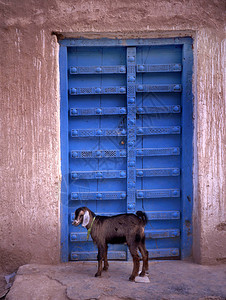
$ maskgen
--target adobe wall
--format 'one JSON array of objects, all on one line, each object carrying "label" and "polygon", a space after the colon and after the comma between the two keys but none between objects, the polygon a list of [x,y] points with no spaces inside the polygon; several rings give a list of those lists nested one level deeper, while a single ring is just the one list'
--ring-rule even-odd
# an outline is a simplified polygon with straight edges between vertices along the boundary
[{"label": "adobe wall", "polygon": [[59,48],[56,36],[51,32],[61,32],[65,36],[73,37],[84,36],[94,38],[99,36],[124,38],[184,36],[189,35],[194,38],[194,74],[193,78],[194,96],[195,151],[194,162],[194,216],[193,220],[194,232],[194,258],[196,262],[212,264],[226,261],[226,250],[225,189],[223,161],[224,150],[223,145],[225,122],[225,93],[223,89],[224,21],[224,13],[225,9],[223,0],[158,1],[150,0],[128,1],[92,0],[45,0],[30,1],[4,0],[0,4],[0,28],[1,44],[0,48],[1,100],[1,167],[0,254],[0,260],[3,270],[12,271],[20,265],[28,263],[57,263],[60,259],[60,189],[61,179],[60,162],[59,81],[58,54]]}]

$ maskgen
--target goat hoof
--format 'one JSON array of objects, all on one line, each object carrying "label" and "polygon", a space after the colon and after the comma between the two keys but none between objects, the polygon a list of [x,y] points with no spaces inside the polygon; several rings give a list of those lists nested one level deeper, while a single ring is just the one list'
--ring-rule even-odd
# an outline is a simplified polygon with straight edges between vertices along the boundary
[{"label": "goat hoof", "polygon": [[145,272],[142,271],[139,275],[140,277],[144,277],[145,276]]},{"label": "goat hoof", "polygon": [[131,275],[129,278],[129,282],[130,281],[134,282],[135,280],[135,276]]},{"label": "goat hoof", "polygon": [[105,271],[108,271],[108,267],[103,267],[104,272]]},{"label": "goat hoof", "polygon": [[101,277],[101,274],[97,272],[95,275],[95,277]]}]

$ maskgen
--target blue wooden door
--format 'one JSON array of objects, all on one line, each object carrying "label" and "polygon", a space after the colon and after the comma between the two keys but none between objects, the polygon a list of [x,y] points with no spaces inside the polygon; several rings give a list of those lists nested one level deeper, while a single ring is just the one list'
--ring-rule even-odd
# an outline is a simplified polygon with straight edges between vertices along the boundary
[{"label": "blue wooden door", "polygon": [[[184,258],[191,254],[192,222],[191,218],[192,206],[192,101],[191,86],[192,64],[192,44],[190,39],[150,40],[131,40],[127,41],[111,40],[65,40],[61,42],[60,59],[61,83],[61,140],[62,162],[62,203],[61,207],[62,245],[62,260],[96,260],[97,251],[90,238],[87,242],[86,231],[83,227],[72,227],[71,223],[74,216],[74,210],[81,206],[87,206],[97,214],[110,215],[141,210],[145,211],[149,220],[146,229],[146,244],[150,258]],[[109,249],[108,259],[126,260],[130,258],[125,245],[111,245]]]}]

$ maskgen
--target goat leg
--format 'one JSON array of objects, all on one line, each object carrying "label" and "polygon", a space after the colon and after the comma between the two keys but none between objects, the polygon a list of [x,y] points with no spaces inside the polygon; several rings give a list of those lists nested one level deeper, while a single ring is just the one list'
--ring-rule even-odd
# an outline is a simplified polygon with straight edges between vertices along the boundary
[{"label": "goat leg", "polygon": [[142,255],[143,263],[142,270],[140,274],[138,275],[142,277],[145,276],[145,275],[148,270],[148,251],[146,249],[145,244],[140,243],[142,244],[139,245],[139,249]]},{"label": "goat leg", "polygon": [[103,270],[106,271],[108,270],[109,266],[108,262],[107,257],[108,246],[106,244],[104,254],[104,265]]},{"label": "goat leg", "polygon": [[130,281],[134,281],[136,276],[138,276],[139,269],[140,265],[140,258],[137,251],[137,246],[130,246],[129,249],[133,259],[133,270],[131,276],[129,278]]},{"label": "goat leg", "polygon": [[96,274],[95,273],[95,277],[100,277],[102,272],[102,263],[104,255],[105,249],[104,251],[104,247],[98,247],[98,253],[97,257],[98,263],[98,270]]}]

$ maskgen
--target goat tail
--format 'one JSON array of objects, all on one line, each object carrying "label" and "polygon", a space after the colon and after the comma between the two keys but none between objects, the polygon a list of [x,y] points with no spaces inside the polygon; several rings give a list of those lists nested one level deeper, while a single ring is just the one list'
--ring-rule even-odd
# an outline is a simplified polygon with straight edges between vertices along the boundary
[{"label": "goat tail", "polygon": [[144,212],[140,211],[137,211],[136,214],[143,222],[144,226],[147,224],[148,220],[147,216]]}]

